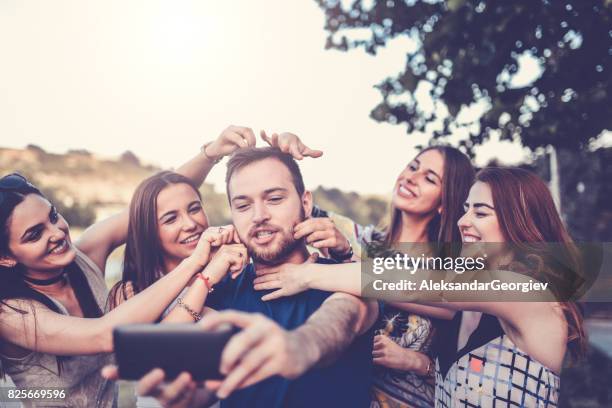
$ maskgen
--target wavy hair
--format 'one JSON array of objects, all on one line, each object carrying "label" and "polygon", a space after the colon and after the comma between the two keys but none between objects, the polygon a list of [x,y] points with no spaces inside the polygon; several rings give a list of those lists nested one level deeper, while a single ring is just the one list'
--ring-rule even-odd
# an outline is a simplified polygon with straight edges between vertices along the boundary
[{"label": "wavy hair", "polygon": [[[494,207],[502,233],[507,242],[517,250],[518,258],[509,266],[541,281],[548,282],[554,295],[560,300],[567,300],[586,282],[583,273],[583,265],[580,253],[566,229],[556,208],[551,194],[545,183],[536,175],[524,169],[505,167],[487,167],[477,173],[476,180],[487,184],[491,189]],[[586,349],[586,335],[584,330],[581,310],[576,303],[569,301],[559,301],[568,325],[568,348],[573,357],[581,357]]]}]

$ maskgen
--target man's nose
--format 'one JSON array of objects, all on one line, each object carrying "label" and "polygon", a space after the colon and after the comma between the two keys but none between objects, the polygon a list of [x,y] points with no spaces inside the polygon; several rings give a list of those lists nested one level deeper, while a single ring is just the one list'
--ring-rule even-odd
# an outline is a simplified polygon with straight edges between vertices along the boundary
[{"label": "man's nose", "polygon": [[264,222],[270,219],[270,214],[267,207],[262,203],[260,204],[254,204],[253,223],[259,224]]}]

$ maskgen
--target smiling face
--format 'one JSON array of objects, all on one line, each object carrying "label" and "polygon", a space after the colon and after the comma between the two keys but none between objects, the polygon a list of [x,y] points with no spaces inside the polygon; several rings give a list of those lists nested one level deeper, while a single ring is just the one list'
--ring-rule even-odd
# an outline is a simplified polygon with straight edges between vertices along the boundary
[{"label": "smiling face", "polygon": [[156,199],[158,232],[159,240],[166,260],[181,261],[192,254],[202,233],[208,226],[208,221],[199,197],[192,187],[183,183],[169,185],[161,190]]},{"label": "smiling face", "polygon": [[506,240],[501,229],[495,208],[491,189],[487,183],[477,181],[471,188],[467,199],[464,205],[465,214],[459,219],[458,224],[461,234],[463,243],[484,242],[505,242]]},{"label": "smiling face", "polygon": [[284,262],[297,251],[302,244],[301,240],[296,241],[293,237],[295,225],[304,220],[305,214],[310,214],[311,208],[311,194],[307,191],[301,198],[297,192],[291,174],[287,167],[277,159],[267,158],[247,165],[240,169],[235,171],[229,180],[228,189],[233,222],[241,240],[247,247],[250,254],[256,262],[267,264],[279,264]]},{"label": "smiling face", "polygon": [[392,203],[395,208],[403,212],[419,215],[428,215],[440,210],[442,190],[442,180],[444,176],[444,157],[438,150],[432,149],[424,152],[419,155],[412,161],[408,165],[400,174],[396,182],[392,198]]},{"label": "smiling face", "polygon": [[28,194],[14,209],[7,223],[10,255],[4,262],[16,262],[22,264],[30,276],[44,279],[46,274],[60,270],[68,265],[74,260],[76,253],[72,245],[69,233],[69,227],[66,221],[51,203],[43,197],[36,194]]}]

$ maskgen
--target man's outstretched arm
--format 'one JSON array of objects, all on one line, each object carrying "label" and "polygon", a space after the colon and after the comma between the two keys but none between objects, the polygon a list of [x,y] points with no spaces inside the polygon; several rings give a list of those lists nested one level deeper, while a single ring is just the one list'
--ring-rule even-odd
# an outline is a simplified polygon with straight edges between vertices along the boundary
[{"label": "man's outstretched arm", "polygon": [[374,301],[363,300],[348,294],[336,293],[327,298],[317,311],[311,315],[304,324],[289,333],[295,340],[303,354],[307,355],[307,362],[311,364],[305,371],[313,365],[323,365],[331,363],[345,351],[357,336],[368,330],[376,320],[378,315],[378,304]]},{"label": "man's outstretched arm", "polygon": [[365,302],[351,295],[337,293],[330,296],[303,325],[291,331],[286,330],[273,321],[262,315],[245,313],[234,311],[226,311],[204,317],[201,323],[205,329],[211,329],[225,323],[229,323],[244,329],[231,338],[222,353],[220,371],[227,376],[221,383],[207,385],[216,389],[218,398],[226,398],[236,389],[246,387],[275,375],[279,375],[290,379],[297,378],[314,366],[330,363],[344,351],[358,335],[371,327],[378,315],[378,305],[374,302]]},{"label": "man's outstretched arm", "polygon": [[[230,310],[206,315],[200,323],[203,330],[210,330],[224,324],[231,324],[243,329],[232,337],[222,352],[220,371],[227,377],[222,381],[210,381],[206,384],[208,389],[215,391],[219,398],[225,398],[237,389],[249,386],[274,375],[279,375],[288,378],[297,378],[314,366],[328,364],[340,356],[345,351],[358,335],[369,329],[377,318],[378,307],[376,302],[363,301],[351,295],[337,293],[330,296],[303,325],[291,331],[285,330],[275,322],[260,314],[247,313]],[[162,385],[164,373],[159,370],[155,370],[140,380],[138,388],[142,394],[155,396],[166,407],[185,407],[200,406],[194,401],[195,393],[195,385],[186,372],[182,374],[173,383]],[[117,371],[115,367],[105,369],[105,378],[117,379]]]}]

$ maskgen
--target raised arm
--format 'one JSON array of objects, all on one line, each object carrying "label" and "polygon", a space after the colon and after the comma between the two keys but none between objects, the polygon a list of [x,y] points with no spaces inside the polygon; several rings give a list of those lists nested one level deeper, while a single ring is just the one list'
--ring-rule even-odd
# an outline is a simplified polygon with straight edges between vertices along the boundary
[{"label": "raised arm", "polygon": [[[206,144],[200,149],[199,153],[178,168],[176,172],[190,178],[197,186],[201,185],[212,168],[224,156],[230,154],[240,147],[255,146],[255,136],[250,128],[238,126],[228,126],[213,142]],[[120,212],[96,223],[86,229],[76,243],[77,247],[96,263],[99,268],[104,273],[107,258],[113,250],[125,242],[127,235],[129,216],[129,211],[127,208]]]},{"label": "raised arm", "polygon": [[214,141],[202,146],[199,153],[190,160],[178,168],[176,172],[190,178],[197,186],[201,185],[210,171],[219,160],[225,156],[229,155],[240,148],[255,146],[256,140],[253,132],[251,128],[240,126],[232,126],[227,127]]}]

